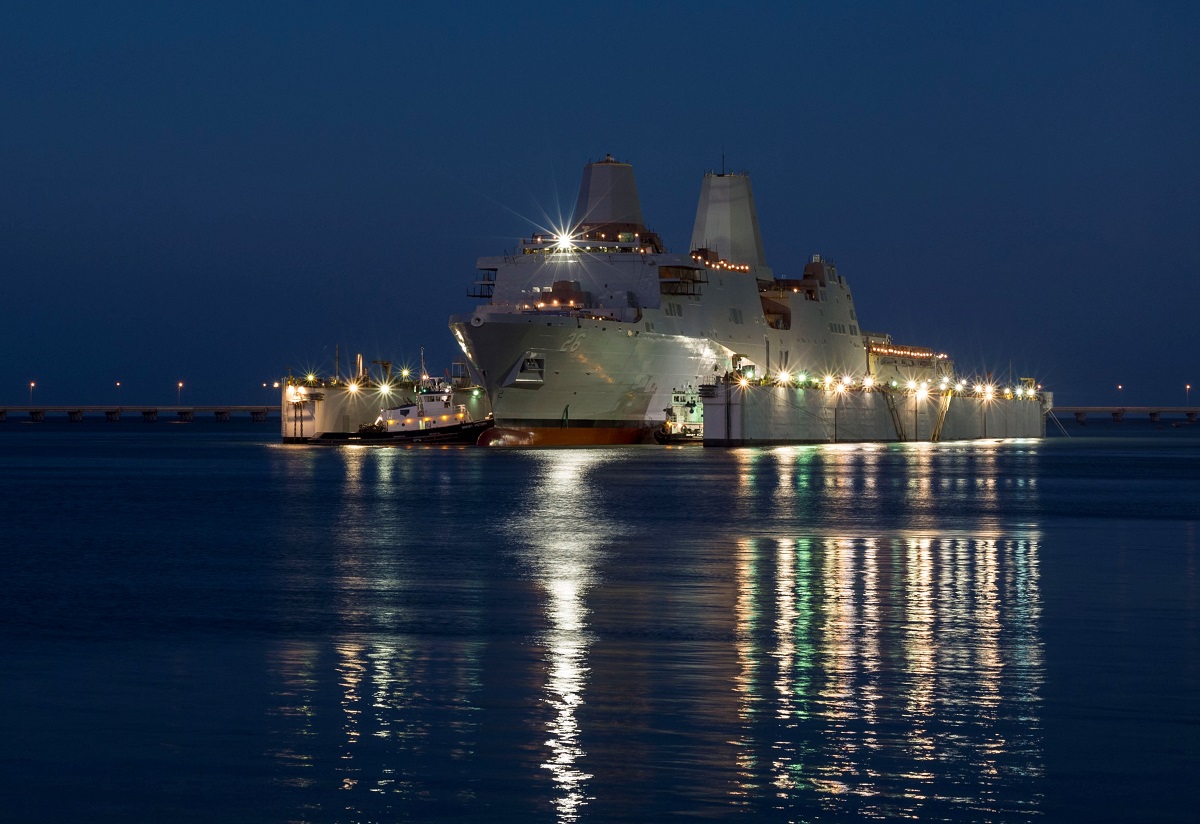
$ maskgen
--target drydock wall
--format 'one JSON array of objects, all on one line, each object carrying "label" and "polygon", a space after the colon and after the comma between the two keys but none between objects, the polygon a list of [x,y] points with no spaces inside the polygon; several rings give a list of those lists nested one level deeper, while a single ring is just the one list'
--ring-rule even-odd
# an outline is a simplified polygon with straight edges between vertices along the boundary
[{"label": "drydock wall", "polygon": [[768,444],[851,442],[930,441],[942,418],[938,441],[986,438],[1043,437],[1048,404],[1038,400],[996,398],[988,399],[959,395],[893,393],[878,391],[851,390],[842,392],[813,388],[722,384],[700,388],[704,409],[704,445],[725,446]]}]

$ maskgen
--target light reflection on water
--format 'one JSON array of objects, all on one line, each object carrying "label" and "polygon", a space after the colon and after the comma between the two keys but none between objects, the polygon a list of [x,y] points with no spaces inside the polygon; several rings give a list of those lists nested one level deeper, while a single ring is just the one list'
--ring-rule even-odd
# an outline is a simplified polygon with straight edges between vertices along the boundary
[{"label": "light reflection on water", "polygon": [[597,515],[596,503],[601,493],[593,485],[593,472],[619,455],[610,450],[549,450],[529,454],[536,466],[530,486],[519,502],[519,511],[526,515],[509,523],[509,537],[543,594],[546,629],[538,642],[545,652],[547,668],[543,699],[553,713],[546,723],[546,757],[540,766],[550,772],[555,786],[554,804],[560,821],[576,821],[588,797],[588,781],[594,777],[584,769],[585,752],[577,712],[584,701],[589,669],[588,655],[593,639],[588,623],[587,593],[596,583],[596,569],[603,559],[602,546],[620,529]]},{"label": "light reflection on water", "polygon": [[[332,647],[295,639],[279,645],[275,658],[280,784],[300,788],[337,786],[351,798],[341,809],[366,815],[449,794],[463,812],[484,797],[506,797],[484,774],[514,783],[533,811],[548,809],[562,822],[582,820],[593,806],[603,817],[637,819],[640,802],[654,813],[712,814],[723,805],[795,816],[1024,819],[1041,811],[1043,763],[1040,533],[1032,519],[1013,524],[1003,496],[1035,497],[1037,478],[996,467],[998,446],[902,449],[866,445],[727,451],[711,463],[727,475],[704,487],[708,501],[691,511],[673,505],[660,522],[635,514],[666,487],[687,489],[688,463],[674,477],[637,479],[642,453],[617,450],[552,450],[472,458],[454,471],[404,450],[342,450],[329,571],[290,571],[306,587],[327,573],[330,602],[341,628]],[[413,526],[422,509],[463,498],[462,478],[474,483],[473,506],[489,497],[488,543],[462,547],[459,567],[431,567],[430,554],[446,550],[435,531]],[[655,607],[711,640],[676,670],[683,647]],[[529,626],[516,658],[496,657],[497,627]],[[319,751],[332,733],[328,689],[337,691],[337,764],[322,770]],[[482,465],[508,474],[506,495],[495,496]],[[493,740],[496,694],[505,697],[502,741]],[[473,592],[524,592],[517,602],[473,596]],[[663,726],[690,748],[662,750]],[[641,566],[665,553],[678,559],[658,572]],[[435,763],[455,788],[430,789]],[[435,615],[439,608],[457,628],[447,635]],[[665,700],[658,694],[674,687],[683,697]],[[598,719],[629,724],[616,733]],[[382,804],[362,800],[364,791],[384,797]],[[515,560],[500,573],[494,558]]]}]

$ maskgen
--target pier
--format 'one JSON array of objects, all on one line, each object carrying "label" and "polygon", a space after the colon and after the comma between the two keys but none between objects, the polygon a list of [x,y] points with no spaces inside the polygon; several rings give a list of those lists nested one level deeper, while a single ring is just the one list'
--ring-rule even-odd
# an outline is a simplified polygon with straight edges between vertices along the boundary
[{"label": "pier", "polygon": [[271,411],[278,411],[278,407],[271,407],[259,404],[246,406],[228,405],[202,406],[196,405],[159,406],[155,405],[124,406],[108,405],[79,405],[57,406],[44,405],[0,407],[0,422],[5,422],[10,414],[27,416],[32,422],[43,422],[48,415],[65,415],[70,422],[81,422],[86,415],[103,416],[110,422],[120,421],[122,414],[132,416],[140,415],[144,422],[155,422],[160,415],[173,416],[179,421],[190,422],[198,415],[213,415],[218,422],[227,422],[235,415],[247,415],[255,422],[266,422]]},{"label": "pier", "polygon": [[1136,407],[1120,406],[1055,406],[1052,411],[1056,418],[1072,414],[1079,425],[1085,425],[1088,415],[1102,416],[1107,415],[1115,422],[1123,421],[1126,416],[1147,416],[1151,422],[1158,423],[1163,415],[1184,416],[1189,423],[1196,422],[1200,407],[1180,406],[1140,406]]}]

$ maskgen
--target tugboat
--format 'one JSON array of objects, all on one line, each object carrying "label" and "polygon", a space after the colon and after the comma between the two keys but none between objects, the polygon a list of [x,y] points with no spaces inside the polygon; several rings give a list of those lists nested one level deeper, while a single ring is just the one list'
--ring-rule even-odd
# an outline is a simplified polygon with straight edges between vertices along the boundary
[{"label": "tugboat", "polygon": [[382,411],[378,419],[373,424],[363,424],[356,434],[348,436],[347,440],[376,443],[476,443],[482,433],[494,425],[490,414],[484,420],[473,420],[465,404],[454,404],[454,387],[442,380],[425,379],[419,384],[414,398],[404,405]]},{"label": "tugboat", "polygon": [[689,384],[683,389],[673,389],[672,394],[672,405],[664,409],[666,418],[662,426],[654,432],[654,440],[660,444],[692,443],[703,444],[703,407],[696,389]]}]

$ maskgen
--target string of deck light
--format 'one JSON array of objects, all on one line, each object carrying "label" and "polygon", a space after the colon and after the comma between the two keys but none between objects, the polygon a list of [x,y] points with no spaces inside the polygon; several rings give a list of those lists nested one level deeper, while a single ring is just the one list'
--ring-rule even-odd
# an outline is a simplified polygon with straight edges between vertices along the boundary
[{"label": "string of deck light", "polygon": [[753,386],[794,386],[803,392],[807,385],[814,388],[841,393],[853,391],[892,390],[898,389],[922,397],[935,393],[941,394],[974,395],[990,401],[999,396],[1010,399],[1038,400],[1042,388],[1040,384],[1035,387],[1022,386],[1000,387],[990,383],[959,380],[952,383],[950,379],[944,377],[938,381],[936,388],[928,381],[908,380],[902,387],[899,381],[893,379],[883,386],[877,386],[875,377],[867,375],[859,379],[851,375],[835,376],[829,373],[822,377],[810,376],[802,372],[794,376],[785,371],[777,373],[774,378],[765,377],[756,379],[751,368],[734,381],[742,388]]}]

